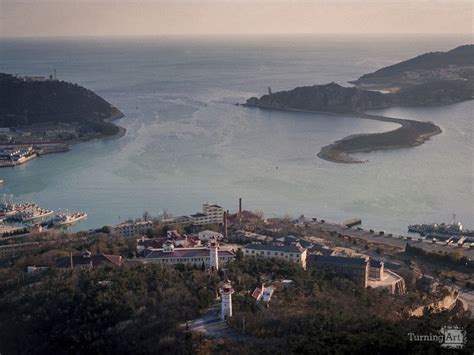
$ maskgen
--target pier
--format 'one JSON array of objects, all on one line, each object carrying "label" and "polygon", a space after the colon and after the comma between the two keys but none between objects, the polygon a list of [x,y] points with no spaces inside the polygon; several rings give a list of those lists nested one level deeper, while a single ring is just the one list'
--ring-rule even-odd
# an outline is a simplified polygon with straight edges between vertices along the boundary
[{"label": "pier", "polygon": [[359,225],[363,222],[362,221],[361,219],[354,218],[356,219],[351,219],[344,222],[343,223],[344,226],[349,227],[349,228],[354,226]]}]

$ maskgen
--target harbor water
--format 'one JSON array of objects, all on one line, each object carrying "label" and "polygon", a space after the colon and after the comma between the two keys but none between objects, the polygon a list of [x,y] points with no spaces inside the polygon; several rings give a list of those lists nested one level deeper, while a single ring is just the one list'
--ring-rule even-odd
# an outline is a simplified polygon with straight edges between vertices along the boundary
[{"label": "harbor water", "polygon": [[268,111],[235,106],[249,97],[264,95],[270,86],[273,92],[304,85],[323,84],[334,81],[343,85],[365,73],[429,51],[448,50],[470,41],[464,37],[354,37],[334,36],[252,37],[224,38],[196,37],[83,39],[1,40],[0,45],[0,72],[48,76],[55,68],[60,79],[77,83],[94,91],[119,108],[126,116],[117,122],[128,130],[121,139],[100,140],[74,145],[70,152],[43,156],[24,165],[0,170],[0,175],[6,182],[0,186],[0,193],[14,194],[16,201],[33,201],[45,208],[87,212],[88,219],[78,225],[77,229],[94,228],[141,216],[146,210],[154,216],[164,210],[176,215],[194,213],[205,201],[213,201],[232,211],[237,210],[239,197],[243,198],[244,208],[263,211],[267,217],[286,214],[312,216],[338,222],[361,217],[364,226],[393,233],[405,233],[410,223],[450,222],[453,212],[467,228],[474,229],[473,124],[474,101],[433,108],[393,108],[376,112],[388,116],[435,122],[444,131],[419,147],[357,154],[366,164],[336,164],[319,159],[316,155],[322,147],[351,134],[387,131],[398,125],[356,118],[304,113]]}]

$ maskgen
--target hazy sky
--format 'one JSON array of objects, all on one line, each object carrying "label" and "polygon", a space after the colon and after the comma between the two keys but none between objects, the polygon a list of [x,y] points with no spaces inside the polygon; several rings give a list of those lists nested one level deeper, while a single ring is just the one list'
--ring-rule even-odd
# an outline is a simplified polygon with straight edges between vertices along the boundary
[{"label": "hazy sky", "polygon": [[0,35],[4,37],[21,36],[76,36],[135,35],[206,34],[244,34],[261,33],[265,34],[294,33],[435,33],[473,33],[473,2],[454,0],[400,0],[396,1],[378,0],[223,0],[216,1],[194,0],[42,0],[0,0]]}]

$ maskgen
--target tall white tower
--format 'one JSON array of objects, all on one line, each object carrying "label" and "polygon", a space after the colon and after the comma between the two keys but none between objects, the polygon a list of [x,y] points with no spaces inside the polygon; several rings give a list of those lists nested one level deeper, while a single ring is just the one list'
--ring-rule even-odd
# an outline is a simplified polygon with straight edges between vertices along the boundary
[{"label": "tall white tower", "polygon": [[224,320],[228,319],[228,318],[232,317],[232,295],[234,292],[233,287],[232,289],[231,282],[227,279],[226,278],[223,285],[220,289],[221,299],[222,303],[221,304],[221,319]]},{"label": "tall white tower", "polygon": [[211,239],[210,244],[210,264],[209,264],[211,269],[217,271],[219,268],[218,246],[218,242],[214,239]]}]

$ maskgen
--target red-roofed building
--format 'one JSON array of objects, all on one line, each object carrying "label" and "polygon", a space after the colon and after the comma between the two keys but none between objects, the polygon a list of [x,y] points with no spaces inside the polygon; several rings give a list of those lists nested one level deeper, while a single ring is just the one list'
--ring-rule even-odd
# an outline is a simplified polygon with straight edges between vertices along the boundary
[{"label": "red-roofed building", "polygon": [[[161,249],[146,249],[144,253],[145,262],[156,262],[167,265],[186,264],[200,266],[204,263],[205,267],[210,267],[211,262],[210,257],[211,252],[210,248],[199,247],[197,248],[175,248],[172,243],[165,243]],[[230,251],[218,250],[218,265],[226,265],[227,263],[235,258],[235,254]]]},{"label": "red-roofed building", "polygon": [[105,265],[122,266],[122,257],[117,255],[112,255],[102,254],[92,255],[88,251],[80,255],[73,255],[65,257],[57,258],[55,261],[57,267],[62,268],[92,268],[99,267]]}]

